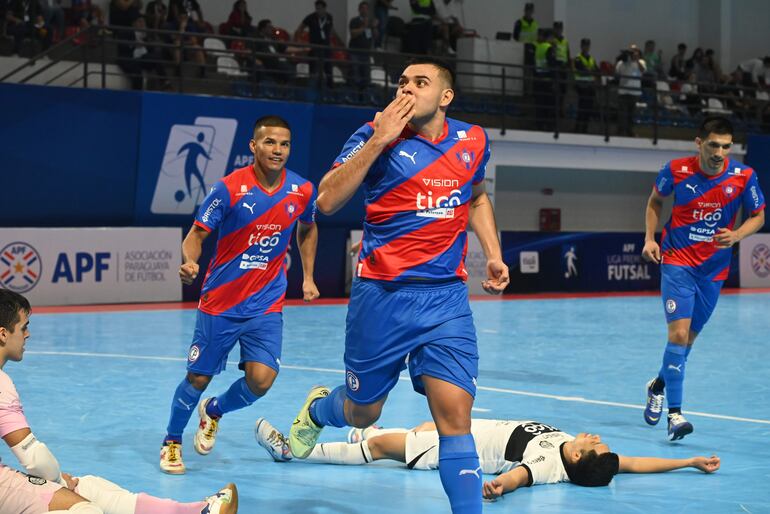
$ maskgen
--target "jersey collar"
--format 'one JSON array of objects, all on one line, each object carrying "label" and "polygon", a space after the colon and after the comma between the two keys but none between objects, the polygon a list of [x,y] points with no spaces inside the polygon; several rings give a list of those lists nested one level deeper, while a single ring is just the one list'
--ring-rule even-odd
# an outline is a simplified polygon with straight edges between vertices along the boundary
[{"label": "jersey collar", "polygon": [[694,161],[694,166],[697,172],[701,175],[708,180],[713,180],[718,178],[722,176],[729,167],[729,159],[724,159],[723,166],[721,171],[715,175],[709,175],[703,171],[700,165],[700,155],[696,155]]},{"label": "jersey collar", "polygon": [[253,180],[255,185],[263,192],[268,196],[273,196],[283,188],[286,178],[286,168],[284,167],[281,171],[281,178],[279,184],[271,191],[266,189],[261,183],[258,178],[256,169],[252,164],[252,172],[251,176]]},{"label": "jersey collar", "polygon": [[402,133],[402,137],[406,138],[417,137],[429,142],[433,144],[437,144],[443,141],[447,136],[449,131],[448,128],[448,123],[445,119],[444,123],[443,128],[441,135],[437,139],[433,140],[427,138],[421,135],[413,130],[407,125]]}]

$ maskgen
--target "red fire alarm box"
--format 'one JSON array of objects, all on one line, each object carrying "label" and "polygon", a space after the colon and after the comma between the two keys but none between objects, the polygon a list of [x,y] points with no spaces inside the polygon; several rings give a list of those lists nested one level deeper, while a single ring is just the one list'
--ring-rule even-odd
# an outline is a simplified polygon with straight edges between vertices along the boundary
[{"label": "red fire alarm box", "polygon": [[539,212],[539,225],[540,231],[547,232],[557,232],[561,230],[561,209],[557,208],[541,208]]}]

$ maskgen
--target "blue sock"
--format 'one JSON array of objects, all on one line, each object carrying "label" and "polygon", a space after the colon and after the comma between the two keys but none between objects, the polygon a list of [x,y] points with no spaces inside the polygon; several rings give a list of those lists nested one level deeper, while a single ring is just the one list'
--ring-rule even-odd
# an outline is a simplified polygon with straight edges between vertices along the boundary
[{"label": "blue sock", "polygon": [[209,403],[206,410],[210,417],[221,417],[223,414],[249,406],[255,402],[259,397],[250,390],[246,381],[245,377],[241,377],[239,380],[235,381],[225,393],[213,399]]},{"label": "blue sock", "polygon": [[453,514],[480,514],[482,510],[482,485],[481,470],[473,436],[469,434],[458,436],[439,436],[439,469],[442,485],[449,499]]},{"label": "blue sock", "polygon": [[688,345],[686,349],[685,356],[685,360],[686,362],[692,349],[692,345]]},{"label": "blue sock", "polygon": [[346,386],[342,385],[334,389],[327,397],[318,399],[311,404],[310,411],[311,419],[319,426],[325,426],[344,427],[348,426],[344,413],[344,402],[346,398]]},{"label": "blue sock", "polygon": [[193,387],[185,376],[178,386],[174,394],[172,402],[170,419],[167,428],[167,434],[164,441],[172,440],[181,442],[184,429],[193,413],[203,392]]},{"label": "blue sock", "polygon": [[669,409],[677,409],[681,408],[683,393],[683,385],[685,374],[685,369],[687,350],[688,347],[668,342],[666,346],[663,358],[663,362],[660,373],[665,382],[666,396]]}]

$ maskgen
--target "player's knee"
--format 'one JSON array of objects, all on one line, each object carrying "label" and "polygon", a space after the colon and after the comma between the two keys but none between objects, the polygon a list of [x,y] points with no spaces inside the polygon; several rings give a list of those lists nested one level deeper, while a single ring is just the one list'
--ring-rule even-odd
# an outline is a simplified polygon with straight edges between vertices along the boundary
[{"label": "player's knee", "polygon": [[671,343],[682,345],[687,345],[689,338],[689,329],[685,328],[678,328],[669,330],[669,339]]},{"label": "player's knee", "polygon": [[201,375],[190,372],[188,372],[187,377],[188,382],[196,389],[201,391],[205,390],[211,381],[213,377],[205,375]]},{"label": "player's knee", "polygon": [[268,376],[263,374],[246,374],[246,382],[251,392],[260,397],[265,395],[271,387],[277,375],[272,375]]}]

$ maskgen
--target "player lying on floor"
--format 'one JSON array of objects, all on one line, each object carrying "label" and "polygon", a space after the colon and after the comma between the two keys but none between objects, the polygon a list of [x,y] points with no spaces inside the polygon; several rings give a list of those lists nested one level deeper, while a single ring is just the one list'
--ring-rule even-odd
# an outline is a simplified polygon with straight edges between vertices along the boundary
[{"label": "player lying on floor", "polygon": [[[480,461],[479,468],[460,472],[495,474],[499,476],[483,484],[483,496],[488,499],[497,498],[520,487],[549,483],[570,482],[584,486],[606,486],[617,473],[656,473],[692,467],[710,474],[720,468],[720,460],[717,456],[680,459],[623,456],[612,452],[598,435],[583,433],[573,436],[553,426],[533,421],[473,419],[471,429]],[[310,462],[357,465],[385,459],[405,463],[409,469],[428,470],[438,469],[438,433],[433,422],[426,422],[412,429],[382,429],[375,427],[350,430],[347,442],[318,443],[306,460]],[[265,419],[261,418],[256,423],[255,434],[258,442],[277,461],[290,460],[291,456],[284,436]]]},{"label": "player lying on floor", "polygon": [[21,361],[29,331],[30,304],[21,294],[0,288],[0,435],[27,473],[22,473],[0,463],[0,514],[76,513],[81,514],[233,514],[237,512],[238,496],[235,484],[229,484],[217,493],[200,502],[184,503],[158,498],[142,493],[132,493],[100,477],[88,476],[77,478],[61,473],[58,461],[45,444],[36,438],[28,424],[14,383],[2,369],[8,361]]}]

